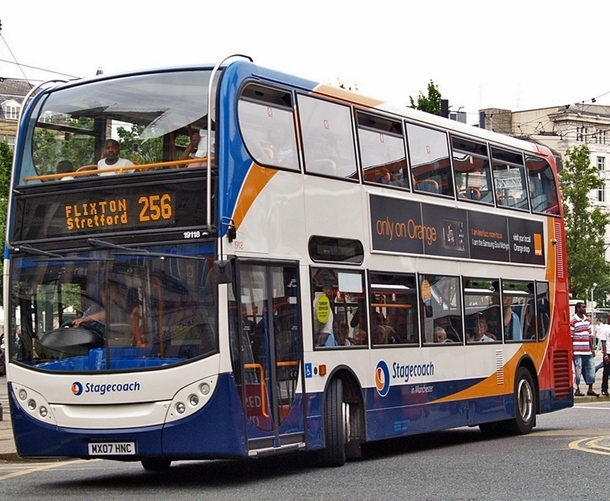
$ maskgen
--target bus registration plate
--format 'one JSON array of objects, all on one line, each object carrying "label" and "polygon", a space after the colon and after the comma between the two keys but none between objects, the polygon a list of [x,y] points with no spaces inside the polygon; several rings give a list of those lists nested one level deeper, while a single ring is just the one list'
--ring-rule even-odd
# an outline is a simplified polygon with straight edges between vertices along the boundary
[{"label": "bus registration plate", "polygon": [[135,442],[92,442],[88,444],[88,452],[90,456],[100,456],[123,455],[135,455],[136,451]]}]

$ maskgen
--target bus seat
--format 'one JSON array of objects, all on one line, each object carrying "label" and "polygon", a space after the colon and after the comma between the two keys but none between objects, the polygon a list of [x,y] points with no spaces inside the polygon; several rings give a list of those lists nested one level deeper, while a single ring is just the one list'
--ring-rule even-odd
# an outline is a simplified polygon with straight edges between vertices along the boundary
[{"label": "bus seat", "polygon": [[439,185],[437,181],[433,179],[424,179],[426,180],[416,181],[416,190],[431,193],[440,193],[440,189]]},{"label": "bus seat", "polygon": [[515,197],[511,196],[504,196],[500,195],[498,199],[498,204],[503,206],[514,207],[516,206],[516,202]]},{"label": "bus seat", "polygon": [[474,187],[468,187],[468,188],[460,190],[459,193],[459,198],[473,200],[480,200],[481,198],[480,190]]}]

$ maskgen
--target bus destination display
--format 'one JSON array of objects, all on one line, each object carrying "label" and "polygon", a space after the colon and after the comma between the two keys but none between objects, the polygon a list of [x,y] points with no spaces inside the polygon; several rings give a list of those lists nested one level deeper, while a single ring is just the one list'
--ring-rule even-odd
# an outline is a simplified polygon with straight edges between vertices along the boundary
[{"label": "bus destination display", "polygon": [[148,195],[112,198],[108,198],[78,203],[64,204],[65,226],[67,232],[74,230],[93,230],[131,228],[142,226],[149,227],[156,224],[173,224],[174,220],[175,207],[174,197],[172,193],[163,192]]},{"label": "bus destination display", "polygon": [[[62,193],[45,193],[35,188],[31,190],[24,189],[16,198],[16,223],[20,231],[15,234],[15,241],[34,241],[69,237],[131,232],[132,231],[195,227],[200,228],[205,219],[205,198],[200,196],[199,187],[196,183],[179,181],[163,183],[162,187],[155,185],[124,186]],[[29,225],[22,224],[24,220],[31,221]]]}]

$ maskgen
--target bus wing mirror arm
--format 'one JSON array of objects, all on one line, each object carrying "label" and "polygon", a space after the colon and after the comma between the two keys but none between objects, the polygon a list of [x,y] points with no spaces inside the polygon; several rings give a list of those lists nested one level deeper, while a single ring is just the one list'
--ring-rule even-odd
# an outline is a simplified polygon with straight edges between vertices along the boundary
[{"label": "bus wing mirror arm", "polygon": [[227,260],[220,261],[215,261],[213,267],[213,278],[216,284],[232,283],[233,279],[232,266],[231,261]]}]

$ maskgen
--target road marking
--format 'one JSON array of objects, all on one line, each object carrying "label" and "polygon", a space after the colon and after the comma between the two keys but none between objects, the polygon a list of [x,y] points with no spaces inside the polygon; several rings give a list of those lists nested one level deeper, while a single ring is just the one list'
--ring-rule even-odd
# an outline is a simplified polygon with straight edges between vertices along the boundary
[{"label": "road marking", "polygon": [[[590,438],[580,439],[572,442],[568,445],[572,449],[596,454],[605,455],[610,455],[610,436],[604,436]],[[605,445],[601,445],[602,441],[605,442]]]},{"label": "road marking", "polygon": [[32,467],[28,467],[20,471],[16,471],[12,473],[5,475],[0,475],[0,481],[4,480],[34,473],[62,466],[67,465],[73,464],[81,462],[81,460],[77,460],[73,461],[59,461],[55,463],[46,463],[43,465]]}]

